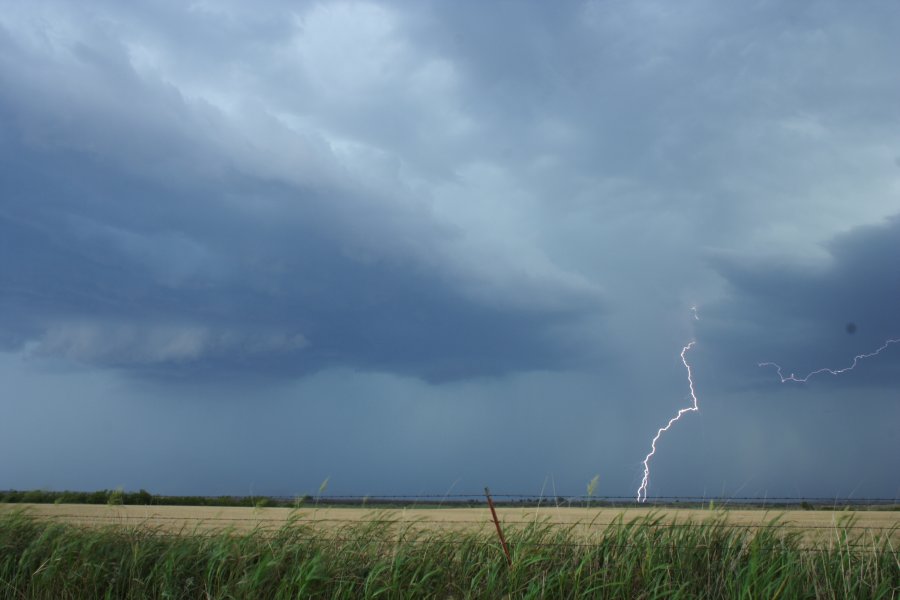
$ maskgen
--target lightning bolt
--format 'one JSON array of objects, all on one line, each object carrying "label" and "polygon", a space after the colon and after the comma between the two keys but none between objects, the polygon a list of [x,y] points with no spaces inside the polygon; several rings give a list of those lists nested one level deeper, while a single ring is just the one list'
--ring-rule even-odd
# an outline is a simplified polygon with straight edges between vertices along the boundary
[{"label": "lightning bolt", "polygon": [[823,368],[815,370],[802,377],[798,377],[792,373],[788,376],[784,376],[781,366],[773,362],[762,362],[757,365],[760,367],[766,367],[770,366],[775,368],[782,384],[789,381],[803,383],[813,376],[823,373],[828,373],[835,376],[854,369],[861,360],[876,356],[893,344],[900,343],[900,338],[886,340],[882,346],[872,352],[855,356],[852,362],[849,366],[838,369]]},{"label": "lightning bolt", "polygon": [[644,469],[642,481],[638,489],[636,498],[637,502],[641,503],[646,501],[647,488],[649,483],[649,462],[656,452],[656,444],[664,432],[668,431],[672,425],[680,419],[686,412],[695,412],[699,411],[698,400],[695,391],[692,376],[692,369],[686,358],[686,354],[695,345],[696,341],[690,341],[682,350],[680,355],[687,372],[690,394],[692,405],[689,407],[680,409],[675,416],[670,419],[666,425],[658,430],[651,443],[651,450],[644,459],[643,464]]}]

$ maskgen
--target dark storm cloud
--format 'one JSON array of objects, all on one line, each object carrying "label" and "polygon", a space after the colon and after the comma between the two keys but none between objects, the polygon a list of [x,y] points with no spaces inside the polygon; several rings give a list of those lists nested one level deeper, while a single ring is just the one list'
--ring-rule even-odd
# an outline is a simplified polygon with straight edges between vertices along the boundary
[{"label": "dark storm cloud", "polygon": [[[37,338],[40,353],[58,353],[79,360],[132,368],[167,363],[176,372],[180,364],[196,372],[242,369],[290,376],[337,364],[412,373],[436,379],[565,364],[565,349],[543,328],[576,317],[576,313],[487,308],[461,298],[448,282],[411,261],[381,260],[369,263],[341,252],[338,242],[315,230],[315,223],[263,227],[219,217],[222,226],[244,230],[227,237],[220,225],[214,235],[181,222],[180,233],[153,233],[154,224],[143,221],[141,234],[56,211],[45,205],[31,212],[24,206],[9,207],[1,220],[5,343],[14,345]],[[84,178],[110,181],[116,174],[81,170],[77,180],[62,181],[58,189],[46,184],[25,191],[6,185],[11,195],[59,197]],[[114,201],[136,201],[136,189],[149,203],[152,196],[171,197],[172,191],[124,182],[121,189],[80,191]],[[24,169],[16,172],[36,182],[60,176],[59,170]],[[278,344],[284,334],[305,342]],[[155,340],[160,349],[147,348]]]},{"label": "dark storm cloud", "polygon": [[[596,297],[562,294],[554,307],[534,307],[527,296],[513,306],[497,296],[481,302],[464,296],[458,278],[443,265],[432,244],[455,237],[455,232],[414,207],[377,205],[378,193],[338,186],[327,179],[328,155],[310,157],[323,168],[298,167],[310,173],[305,183],[262,176],[226,153],[234,139],[217,136],[224,117],[212,107],[192,104],[164,85],[139,79],[131,69],[116,41],[102,38],[94,46],[74,45],[68,58],[55,61],[20,48],[6,34],[0,103],[3,119],[0,230],[4,346],[96,364],[139,369],[151,373],[216,375],[220,371],[296,375],[335,365],[380,369],[439,379],[562,366],[575,361],[574,349],[551,330],[597,309]],[[486,254],[478,258],[488,265],[495,258]]]},{"label": "dark storm cloud", "polygon": [[[462,476],[469,490],[493,482],[538,493],[545,479],[574,494],[598,472],[605,493],[633,494],[652,435],[686,401],[687,383],[679,352],[689,339],[700,407],[661,440],[649,494],[896,494],[897,459],[896,350],[851,376],[783,386],[758,361],[779,360],[790,372],[837,365],[897,334],[897,219],[900,178],[896,140],[900,3],[884,0],[859,5],[833,1],[725,3],[708,0],[606,0],[575,2],[382,2],[33,1],[6,5],[0,16],[0,340],[7,418],[0,422],[0,452],[11,455],[40,430],[74,450],[63,464],[49,445],[40,458],[0,464],[0,485],[144,485],[177,491],[244,491],[266,463],[266,489],[292,493],[315,489],[326,475],[344,492],[444,490]],[[130,438],[166,441],[149,456],[107,452]]]},{"label": "dark storm cloud", "polygon": [[[704,323],[703,332],[722,346],[723,354],[722,367],[729,360],[732,368],[751,367],[754,361],[775,361],[799,376],[821,367],[839,368],[850,365],[854,355],[872,352],[889,339],[900,338],[900,260],[900,217],[895,216],[878,225],[860,227],[838,236],[824,246],[829,258],[815,264],[797,265],[786,259],[780,261],[725,258],[714,259],[717,270],[730,284],[729,298],[709,310],[710,324]],[[890,385],[900,375],[897,348],[888,348],[883,360],[871,360],[862,365],[856,377],[845,377],[835,381],[855,385]],[[775,376],[767,371],[764,376]]]},{"label": "dark storm cloud", "polygon": [[855,321],[865,329],[887,332],[900,327],[900,314],[890,299],[900,297],[900,262],[892,259],[900,255],[900,217],[893,217],[882,225],[864,226],[839,236],[825,246],[830,256],[826,264],[804,267],[787,264],[754,264],[750,262],[723,264],[719,270],[735,288],[739,296],[746,295],[758,301],[765,299],[770,308],[785,316],[818,322]]}]

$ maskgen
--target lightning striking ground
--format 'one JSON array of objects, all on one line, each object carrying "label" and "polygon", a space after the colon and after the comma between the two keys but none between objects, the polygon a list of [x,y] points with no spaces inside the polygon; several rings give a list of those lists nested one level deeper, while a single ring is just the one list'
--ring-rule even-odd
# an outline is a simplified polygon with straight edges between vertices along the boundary
[{"label": "lightning striking ground", "polygon": [[802,383],[806,382],[813,376],[823,373],[827,373],[835,376],[854,369],[861,360],[876,356],[893,344],[900,343],[900,338],[886,340],[882,346],[872,352],[855,356],[852,362],[849,366],[838,369],[823,368],[815,370],[802,377],[797,377],[793,372],[789,376],[785,376],[781,366],[773,362],[762,362],[757,365],[760,367],[766,367],[770,366],[775,368],[780,379],[781,383],[792,382]]},{"label": "lightning striking ground", "polygon": [[658,430],[651,443],[651,450],[645,458],[643,462],[644,471],[642,480],[637,492],[636,500],[640,503],[645,502],[646,498],[650,472],[649,463],[656,451],[656,444],[664,432],[666,431],[687,412],[695,412],[699,411],[698,400],[695,391],[692,376],[692,369],[686,358],[687,352],[695,345],[696,341],[692,341],[682,348],[680,356],[683,363],[687,371],[690,394],[692,405],[686,408],[680,409],[675,416],[670,419],[666,425]]}]

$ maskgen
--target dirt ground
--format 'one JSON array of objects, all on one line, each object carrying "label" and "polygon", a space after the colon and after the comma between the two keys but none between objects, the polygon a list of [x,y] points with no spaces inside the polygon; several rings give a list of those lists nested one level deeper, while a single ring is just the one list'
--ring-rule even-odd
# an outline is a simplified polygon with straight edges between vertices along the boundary
[{"label": "dirt ground", "polygon": [[[262,508],[45,504],[0,504],[0,512],[23,509],[32,515],[75,524],[94,526],[112,525],[134,527],[147,527],[167,532],[211,531],[225,529],[244,531],[259,529],[272,531],[283,526],[293,517],[299,522],[322,528],[324,532],[360,523],[381,520],[393,523],[392,527],[403,527],[421,530],[444,530],[494,531],[488,508],[435,508],[374,510],[363,508]],[[852,534],[868,540],[887,532],[900,543],[900,511],[821,511],[744,509],[722,512],[697,509],[610,508],[532,508],[498,508],[498,514],[505,529],[510,530],[538,521],[571,528],[574,533],[590,538],[620,516],[625,522],[654,513],[664,523],[700,522],[720,514],[735,526],[753,528],[766,525],[776,518],[792,531],[800,531],[806,541],[827,541],[836,537],[836,524],[852,518]]]}]

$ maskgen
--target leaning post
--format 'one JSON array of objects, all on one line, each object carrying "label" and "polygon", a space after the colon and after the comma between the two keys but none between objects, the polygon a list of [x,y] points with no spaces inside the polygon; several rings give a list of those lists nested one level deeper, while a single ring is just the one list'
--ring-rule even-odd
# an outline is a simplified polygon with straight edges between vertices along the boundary
[{"label": "leaning post", "polygon": [[512,569],[512,562],[510,552],[501,527],[490,492],[488,487],[485,487],[485,493],[492,516],[501,545],[507,560],[508,566]]}]

